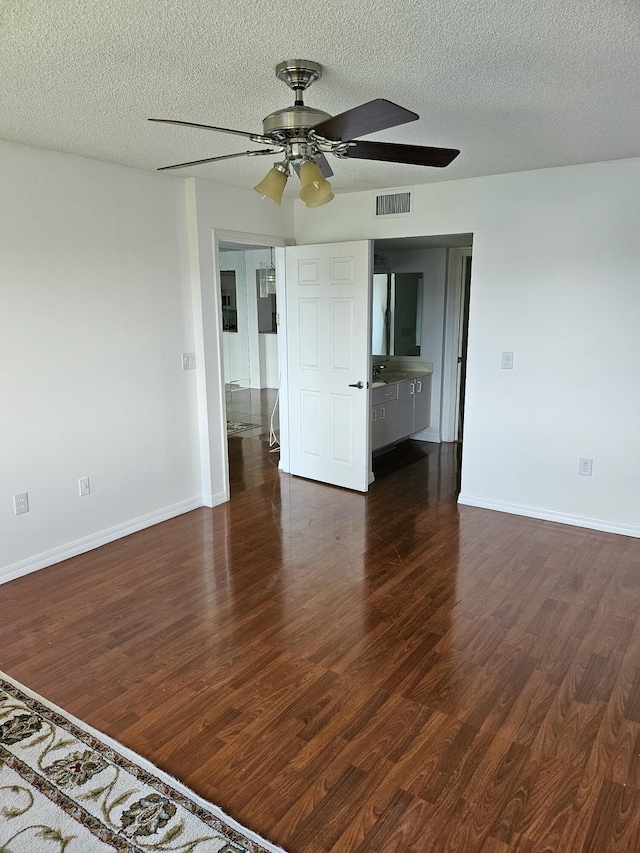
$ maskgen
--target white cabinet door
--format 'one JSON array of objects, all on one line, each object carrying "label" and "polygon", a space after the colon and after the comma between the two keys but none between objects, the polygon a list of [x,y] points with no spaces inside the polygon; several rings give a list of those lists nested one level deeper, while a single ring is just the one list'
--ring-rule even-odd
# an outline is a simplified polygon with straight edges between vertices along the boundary
[{"label": "white cabinet door", "polygon": [[372,451],[384,446],[384,431],[385,425],[383,419],[382,411],[384,407],[383,405],[374,405],[372,408],[371,433],[371,441]]},{"label": "white cabinet door", "polygon": [[430,426],[430,401],[431,377],[429,376],[415,380],[414,409],[414,425],[413,432],[417,432]]},{"label": "white cabinet door", "polygon": [[374,450],[392,443],[397,439],[398,432],[397,427],[398,400],[393,400],[382,404],[373,406],[372,413],[372,449]]},{"label": "white cabinet door", "polygon": [[369,378],[371,358],[370,322],[372,249],[369,240],[345,243],[290,247],[286,249],[287,368],[289,403],[289,469],[292,474],[364,492],[368,491],[370,454],[369,435]]},{"label": "white cabinet door", "polygon": [[397,439],[398,387],[397,383],[393,383],[372,389],[372,451],[391,443]]},{"label": "white cabinet door", "polygon": [[415,432],[414,425],[414,405],[415,389],[416,385],[415,380],[409,380],[398,383],[398,411],[397,438],[405,438]]}]

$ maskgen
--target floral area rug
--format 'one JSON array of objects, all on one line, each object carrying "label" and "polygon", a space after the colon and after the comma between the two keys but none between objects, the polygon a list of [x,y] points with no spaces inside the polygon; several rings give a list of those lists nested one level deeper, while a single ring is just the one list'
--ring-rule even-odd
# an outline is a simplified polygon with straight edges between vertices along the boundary
[{"label": "floral area rug", "polygon": [[283,853],[283,851],[245,828],[144,759],[106,736],[90,728],[0,672],[0,851],[14,853],[105,853],[115,851],[129,853]]},{"label": "floral area rug", "polygon": [[227,420],[227,435],[232,434],[243,431],[256,428],[261,425],[252,423],[246,422],[233,421]]}]

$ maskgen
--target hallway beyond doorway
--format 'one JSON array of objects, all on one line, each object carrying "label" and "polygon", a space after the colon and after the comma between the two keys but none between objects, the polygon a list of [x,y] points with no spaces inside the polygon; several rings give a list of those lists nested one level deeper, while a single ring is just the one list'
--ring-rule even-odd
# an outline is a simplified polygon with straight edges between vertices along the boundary
[{"label": "hallway beyond doorway", "polygon": [[242,388],[226,385],[225,390],[227,421],[234,421],[256,424],[254,429],[245,430],[233,436],[235,438],[254,438],[269,441],[271,426],[278,436],[279,433],[279,408],[276,404],[278,396],[278,389],[268,388],[262,389]]}]

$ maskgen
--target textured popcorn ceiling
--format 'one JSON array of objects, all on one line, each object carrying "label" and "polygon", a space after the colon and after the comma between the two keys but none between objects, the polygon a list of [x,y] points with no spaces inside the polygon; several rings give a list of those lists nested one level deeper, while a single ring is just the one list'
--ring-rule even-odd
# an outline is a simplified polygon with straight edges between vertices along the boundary
[{"label": "textured popcorn ceiling", "polygon": [[[462,154],[445,170],[331,159],[337,193],[639,156],[640,152],[640,4],[635,0],[457,0],[442,2],[419,0],[327,0],[318,3],[210,0],[5,0],[0,7],[0,135],[3,139],[145,169],[259,147],[242,137],[147,123],[147,117],[173,118],[259,132],[264,115],[293,103],[293,93],[274,77],[277,62],[299,56],[322,63],[325,74],[304,95],[307,104],[335,114],[376,97],[388,98],[420,114],[419,121],[366,138],[377,140],[461,148]],[[175,172],[245,187],[253,187],[277,157],[239,159]],[[296,195],[295,182],[290,180],[286,195]]]}]

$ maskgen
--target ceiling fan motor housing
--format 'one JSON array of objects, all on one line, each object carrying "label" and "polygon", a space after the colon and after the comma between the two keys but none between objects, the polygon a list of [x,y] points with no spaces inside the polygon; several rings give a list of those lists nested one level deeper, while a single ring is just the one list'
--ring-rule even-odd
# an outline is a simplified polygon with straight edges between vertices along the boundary
[{"label": "ceiling fan motor housing", "polygon": [[327,112],[304,105],[285,108],[274,112],[263,118],[263,134],[267,136],[281,132],[288,136],[295,135],[295,131],[302,131],[310,129],[315,125],[331,117]]},{"label": "ceiling fan motor housing", "polygon": [[287,84],[296,94],[296,101],[294,106],[275,111],[263,119],[263,135],[273,137],[274,141],[303,143],[308,141],[305,132],[317,124],[331,117],[328,113],[303,104],[301,94],[309,85],[322,76],[322,66],[318,63],[308,60],[294,59],[281,62],[276,67],[276,77]]}]

